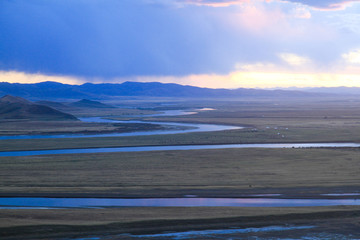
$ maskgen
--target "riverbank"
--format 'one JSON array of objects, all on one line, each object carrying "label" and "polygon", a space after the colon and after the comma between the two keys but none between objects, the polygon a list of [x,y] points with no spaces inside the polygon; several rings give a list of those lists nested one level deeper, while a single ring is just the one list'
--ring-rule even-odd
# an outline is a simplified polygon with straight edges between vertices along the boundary
[{"label": "riverbank", "polygon": [[[273,129],[261,131],[256,131],[246,128],[247,129],[230,130],[214,132],[202,132],[179,134],[139,136],[107,137],[89,137],[85,135],[81,138],[74,139],[70,138],[26,139],[10,139],[1,141],[1,147],[0,151],[17,151],[38,150],[88,148],[111,147],[149,146],[180,145],[205,145],[228,144],[250,144],[273,143],[331,143],[360,142],[359,136],[354,134],[359,131],[357,128],[335,129],[333,131],[329,129],[311,129],[304,130],[300,128],[288,132],[283,138],[277,130]],[[322,132],[326,132],[327,136],[321,136]],[[352,135],[346,135],[347,132],[352,132]],[[345,133],[340,133],[343,129]]]},{"label": "riverbank", "polygon": [[109,192],[96,192],[97,188],[87,189],[79,189],[79,192],[72,192],[71,189],[61,188],[54,188],[52,193],[49,189],[34,188],[29,187],[27,192],[19,192],[19,189],[13,188],[13,191],[9,192],[0,192],[0,198],[22,197],[37,198],[86,198],[109,199],[115,199],[119,198],[128,199],[136,199],[145,198],[149,199],[156,198],[190,198],[194,197],[199,198],[249,198],[254,199],[258,198],[279,199],[331,199],[360,199],[360,187],[355,185],[353,186],[317,187],[313,187],[267,188],[240,188],[228,187],[216,188],[212,187],[200,188],[174,188],[174,190],[161,188],[159,189],[154,188],[144,189],[140,192],[138,187],[130,188],[124,188],[120,192],[118,188],[109,189]]},{"label": "riverbank", "polygon": [[155,131],[168,129],[168,127],[164,127],[159,124],[140,123],[106,123],[96,122],[64,121],[44,121],[8,120],[6,121],[0,121],[0,140],[19,139],[31,139],[51,137],[56,138],[62,138],[67,136],[73,138],[77,135],[85,135],[81,137],[92,137],[112,133],[124,133],[142,131]]},{"label": "riverbank", "polygon": [[222,207],[164,208],[122,208],[100,209],[55,209],[33,210],[3,210],[0,219],[0,234],[3,239],[59,239],[79,237],[115,236],[110,239],[137,239],[127,235],[123,235],[119,238],[114,237],[119,234],[148,234],[194,230],[199,230],[260,227],[269,226],[298,226],[307,225],[314,226],[314,228],[291,232],[273,232],[269,234],[278,234],[289,237],[292,235],[321,232],[326,232],[340,234],[349,234],[360,237],[358,230],[360,217],[360,207],[352,206],[333,206],[335,207],[279,208],[244,208]]}]

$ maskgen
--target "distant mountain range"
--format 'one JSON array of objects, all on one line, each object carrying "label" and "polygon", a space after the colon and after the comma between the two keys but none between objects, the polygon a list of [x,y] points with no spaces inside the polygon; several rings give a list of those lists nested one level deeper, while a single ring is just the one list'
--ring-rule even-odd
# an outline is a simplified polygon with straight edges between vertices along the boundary
[{"label": "distant mountain range", "polygon": [[349,95],[347,94],[356,95],[360,95],[360,88],[358,87],[319,87],[317,88],[310,88],[302,90],[303,91],[311,92],[324,93],[332,94]]},{"label": "distant mountain range", "polygon": [[0,119],[10,119],[33,120],[69,120],[73,121],[74,120],[79,120],[74,116],[54,109],[48,106],[41,105],[33,103],[27,100],[22,98],[9,95],[6,95],[0,98]]},{"label": "distant mountain range", "polygon": [[187,86],[176,84],[167,84],[155,82],[146,83],[134,82],[126,82],[119,84],[113,84],[109,83],[97,84],[88,83],[81,85],[72,85],[53,82],[45,82],[33,84],[27,84],[0,82],[0,96],[8,94],[33,99],[77,99],[81,98],[100,99],[104,99],[115,96],[134,96],[169,97],[181,97],[204,98],[226,98],[257,97],[297,97],[322,96],[327,95],[327,93],[310,92],[295,90],[274,90],[252,89],[238,88],[240,89],[219,89],[203,88],[191,86]]}]

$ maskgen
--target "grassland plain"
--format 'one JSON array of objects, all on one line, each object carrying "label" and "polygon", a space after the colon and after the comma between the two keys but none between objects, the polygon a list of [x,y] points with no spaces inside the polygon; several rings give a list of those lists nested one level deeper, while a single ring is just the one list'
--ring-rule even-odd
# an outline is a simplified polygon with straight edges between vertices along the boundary
[{"label": "grassland plain", "polygon": [[[289,142],[293,143],[314,142],[360,142],[360,124],[351,123],[347,124],[343,122],[337,126],[327,125],[323,121],[321,126],[316,126],[298,127],[285,124],[280,127],[277,123],[272,127],[270,127],[269,121],[264,121],[261,126],[260,123],[250,128],[213,132],[206,132],[164,135],[142,136],[120,137],[85,138],[71,139],[49,139],[11,140],[1,141],[1,151],[33,150],[48,149],[79,148],[110,147],[133,146],[175,145],[204,144],[220,144],[243,143],[284,143]],[[191,119],[192,123],[197,120]]]},{"label": "grassland plain", "polygon": [[210,197],[237,197],[244,193],[288,193],[291,189],[298,194],[309,192],[318,193],[327,193],[333,189],[342,188],[346,191],[360,188],[358,160],[359,149],[229,149],[207,150],[165,151],[127,153],[107,153],[85,154],[52,155],[20,157],[1,157],[0,166],[0,193],[4,195],[19,194],[34,194],[47,195],[57,193],[69,196],[93,195],[127,197],[167,197],[182,196],[186,194],[193,194]]},{"label": "grassland plain", "polygon": [[[281,193],[288,197],[300,197],[311,198],[321,193],[340,192],[358,192],[360,187],[358,162],[359,149],[245,149],[170,151],[127,153],[106,153],[37,156],[21,157],[0,157],[0,196],[119,197],[178,197],[188,194],[206,197],[237,197],[245,194],[268,193]],[[229,124],[249,127],[241,130],[134,137],[60,139],[2,140],[0,151],[71,148],[161,145],[281,142],[360,142],[360,103],[357,99],[336,99],[296,101],[268,100],[250,101],[177,102],[175,107],[211,107],[217,110],[186,116],[147,118],[149,120]],[[149,233],[154,232],[235,227],[268,226],[274,224],[315,224],[319,231],[359,235],[359,207],[338,207],[272,208],[132,208],[106,209],[7,210],[1,210],[0,221],[1,235],[11,239],[53,239],[53,236],[72,236],[110,233]],[[129,117],[112,115],[111,118],[130,119]],[[94,112],[94,116],[100,116]]]},{"label": "grassland plain", "polygon": [[[199,106],[213,107],[217,109],[213,111],[203,111],[196,114],[183,116],[142,118],[153,121],[167,121],[201,123],[227,124],[248,127],[244,129],[215,132],[208,132],[167,135],[97,138],[67,139],[47,139],[13,140],[1,141],[1,151],[31,150],[44,149],[77,148],[111,147],[130,146],[159,145],[216,144],[245,143],[297,142],[360,142],[360,110],[360,102],[353,100],[332,99],[325,101],[279,101],[275,104],[274,101],[228,102],[194,103]],[[115,131],[116,127],[104,124],[94,124],[92,129],[80,128],[75,126],[71,127],[62,126],[58,131],[67,132],[104,132]],[[52,126],[43,125],[43,129],[39,129],[38,125],[28,122],[36,127],[36,133],[56,132]],[[16,129],[16,124],[6,126],[4,123],[0,129],[0,134],[5,134]],[[107,115],[112,118],[124,120],[133,118],[114,116]],[[186,102],[177,107],[189,108],[191,104]],[[142,130],[141,125],[137,129]],[[136,130],[135,126],[132,130]]]},{"label": "grassland plain", "polygon": [[[190,208],[178,207],[171,208],[164,207],[93,209],[72,209],[18,210],[1,210],[0,221],[0,233],[3,239],[9,240],[20,239],[68,239],[78,237],[106,237],[106,239],[138,239],[127,234],[147,234],[174,231],[200,230],[257,227],[280,225],[313,225],[317,227],[309,230],[262,233],[249,233],[238,236],[234,239],[247,239],[258,236],[268,239],[274,239],[294,237],[298,239],[311,233],[329,234],[356,237],[360,237],[358,230],[360,217],[360,208],[355,206],[334,206],[329,207],[265,208],[212,207],[194,207]],[[212,239],[210,235],[198,239]],[[142,238],[141,239],[168,239],[170,238]],[[228,239],[233,236],[222,236]]]},{"label": "grassland plain", "polygon": [[118,133],[140,131],[147,131],[158,130],[165,129],[160,125],[155,124],[137,123],[130,123],[126,124],[114,123],[94,123],[75,121],[70,122],[62,121],[20,121],[0,121],[0,129],[1,127],[0,135],[8,136],[23,135],[30,135],[65,134],[90,134],[113,133]]}]

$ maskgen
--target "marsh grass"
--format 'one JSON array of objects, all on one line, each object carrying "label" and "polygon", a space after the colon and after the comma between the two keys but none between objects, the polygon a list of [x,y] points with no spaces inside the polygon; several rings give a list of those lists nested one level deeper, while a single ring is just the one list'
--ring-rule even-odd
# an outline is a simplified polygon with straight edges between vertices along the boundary
[{"label": "marsh grass", "polygon": [[218,194],[233,195],[241,194],[242,190],[257,189],[278,190],[282,188],[358,186],[360,186],[360,169],[358,165],[359,149],[220,149],[216,150],[160,151],[150,152],[78,154],[19,157],[2,157],[0,163],[0,192],[27,193],[107,193],[124,195],[139,196],[149,194],[163,196],[178,194],[196,194],[206,190],[216,196],[216,191],[222,189]]}]

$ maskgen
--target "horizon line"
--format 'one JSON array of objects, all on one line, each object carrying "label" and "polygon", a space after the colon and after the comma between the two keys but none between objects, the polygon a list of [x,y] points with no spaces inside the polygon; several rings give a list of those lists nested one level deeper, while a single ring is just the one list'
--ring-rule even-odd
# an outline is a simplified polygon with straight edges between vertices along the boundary
[{"label": "horizon line", "polygon": [[106,84],[120,85],[126,83],[138,83],[142,84],[153,83],[157,83],[167,85],[175,85],[192,87],[206,89],[219,89],[230,90],[245,89],[266,90],[289,90],[306,89],[327,88],[360,88],[360,87],[354,86],[346,86],[342,85],[336,86],[324,86],[302,87],[297,86],[281,87],[241,87],[233,88],[217,87],[219,88],[211,87],[202,87],[194,85],[167,82],[153,81],[146,82],[140,81],[133,81],[129,80],[131,81],[117,82],[98,82],[70,83],[65,83],[58,81],[50,81],[30,82],[26,83],[20,82],[16,82],[0,81],[0,83],[17,84],[29,85],[33,84],[50,83],[56,83],[64,85],[79,86],[81,86],[87,84],[91,84],[95,85]]}]

